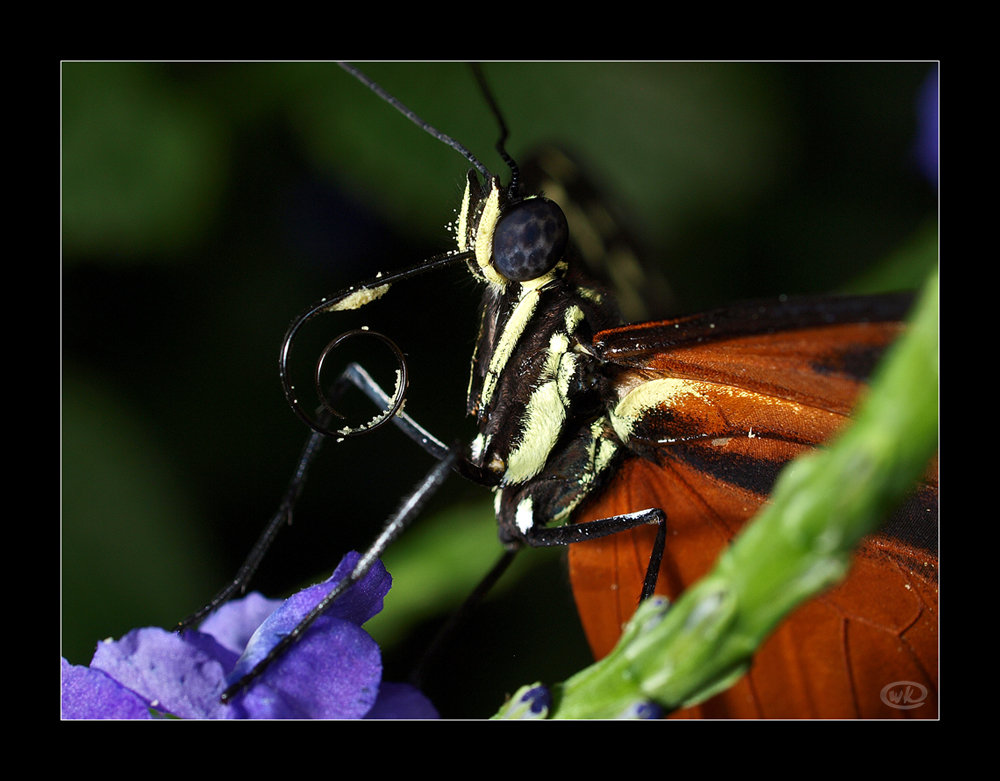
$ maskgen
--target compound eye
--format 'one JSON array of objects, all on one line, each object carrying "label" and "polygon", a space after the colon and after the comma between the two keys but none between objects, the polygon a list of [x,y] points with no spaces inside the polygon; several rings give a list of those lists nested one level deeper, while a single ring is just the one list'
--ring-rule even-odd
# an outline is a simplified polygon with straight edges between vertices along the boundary
[{"label": "compound eye", "polygon": [[537,279],[552,270],[564,253],[568,240],[568,224],[561,209],[554,201],[539,197],[518,202],[503,213],[495,229],[492,242],[493,260],[496,270],[510,281],[522,282]]}]

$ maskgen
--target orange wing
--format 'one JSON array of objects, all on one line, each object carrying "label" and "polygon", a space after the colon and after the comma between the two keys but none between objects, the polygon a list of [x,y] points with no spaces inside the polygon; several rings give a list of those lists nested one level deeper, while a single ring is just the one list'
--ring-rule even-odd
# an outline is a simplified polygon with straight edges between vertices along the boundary
[{"label": "orange wing", "polygon": [[[766,500],[779,468],[801,453],[830,438],[846,421],[870,367],[903,327],[897,322],[855,323],[746,335],[661,349],[677,323],[621,327],[598,335],[595,341],[613,368],[621,395],[641,383],[664,377],[691,380],[690,393],[647,412],[633,429],[628,456],[607,487],[584,507],[576,523],[654,507],[667,513],[668,535],[657,591],[673,598],[709,570],[723,547]],[[846,582],[797,610],[760,648],[749,673],[732,689],[678,715],[716,717],[924,717],[937,716],[937,497],[935,465],[920,493],[877,534],[863,542]],[[571,578],[581,620],[597,659],[609,652],[636,607],[655,532],[650,526],[569,547]],[[914,710],[896,710],[882,702],[882,688],[897,681],[913,681],[929,689],[926,704]]]}]

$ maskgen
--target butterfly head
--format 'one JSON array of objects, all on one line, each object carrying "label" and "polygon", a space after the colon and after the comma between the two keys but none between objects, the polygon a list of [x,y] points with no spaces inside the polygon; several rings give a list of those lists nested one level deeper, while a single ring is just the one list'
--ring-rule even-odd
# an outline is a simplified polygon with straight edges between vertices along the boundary
[{"label": "butterfly head", "polygon": [[555,202],[540,196],[520,197],[511,193],[510,188],[504,188],[497,177],[491,177],[481,184],[474,171],[470,171],[456,226],[456,235],[459,251],[473,251],[476,259],[468,264],[473,274],[502,289],[511,281],[531,286],[543,285],[565,270],[564,254],[568,243],[568,225],[562,210]]}]

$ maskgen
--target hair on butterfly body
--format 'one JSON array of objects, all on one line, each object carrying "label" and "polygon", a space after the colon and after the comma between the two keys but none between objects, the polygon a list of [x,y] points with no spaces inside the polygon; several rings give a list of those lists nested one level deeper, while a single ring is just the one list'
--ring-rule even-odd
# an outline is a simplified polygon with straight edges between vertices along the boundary
[{"label": "hair on butterfly body", "polygon": [[[298,319],[286,335],[281,364],[285,373],[297,331],[314,316],[362,304],[413,274],[460,260],[486,285],[467,408],[478,420],[479,434],[455,464],[456,471],[494,491],[500,538],[510,555],[521,547],[578,546],[586,540],[618,540],[624,532],[651,525],[658,527],[643,579],[623,600],[653,593],[663,554],[668,511],[679,512],[678,500],[692,502],[703,527],[721,519],[733,531],[765,501],[779,467],[831,437],[846,421],[866,370],[855,356],[880,354],[898,335],[909,298],[795,299],[738,306],[699,317],[625,327],[610,291],[590,280],[568,244],[568,223],[561,209],[544,197],[523,193],[515,165],[502,150],[505,128],[498,146],[512,173],[507,186],[463,150],[472,165],[455,229],[458,252],[413,269],[381,277],[321,302]],[[754,696],[757,715],[850,715],[870,714],[869,693],[847,692],[846,711],[832,701],[796,710],[788,704]],[[849,666],[885,665],[875,645],[856,640],[849,645]],[[286,376],[285,393],[300,417],[321,432],[334,433],[302,409]],[[831,686],[821,661],[804,671],[805,686]],[[596,627],[588,616],[592,576],[576,597],[591,634]],[[852,603],[837,621],[866,621],[867,604]],[[639,463],[647,466],[640,483],[621,485],[621,472]],[[621,498],[613,512],[594,512],[592,505],[612,492]],[[625,498],[645,483],[657,488],[639,502]],[[829,642],[829,654],[841,653],[835,636]],[[436,442],[428,451],[441,458],[444,446]],[[402,402],[399,394],[388,406],[392,415]],[[671,549],[664,560],[664,574],[670,571]],[[936,692],[936,673],[925,681]],[[892,585],[903,592],[909,582]],[[937,665],[921,657],[916,664]]]},{"label": "hair on butterfly body", "polygon": [[[759,441],[766,441],[767,433],[758,428],[756,436]],[[897,306],[899,305],[894,305],[896,314],[889,315],[894,318],[896,318],[902,310]],[[516,518],[518,514],[516,510],[512,510],[507,516],[508,518],[512,517]],[[751,440],[754,436],[754,429],[752,423],[749,429]],[[798,316],[793,313],[788,313],[788,317],[794,318]],[[501,526],[503,526],[503,513],[497,513],[501,515]],[[515,520],[512,526],[520,528]],[[573,553],[574,548],[571,548],[571,557]],[[480,376],[482,376],[484,372],[480,371]],[[476,382],[475,375],[474,376],[474,383]],[[781,315],[781,317],[785,317],[787,315]],[[506,533],[502,530],[501,534]],[[512,534],[516,534],[515,532],[511,532]],[[510,396],[506,397],[510,399]],[[472,406],[475,406],[474,402]],[[516,393],[514,395],[516,398]],[[720,438],[716,438],[717,440]],[[503,501],[501,498],[501,502]]]},{"label": "hair on butterfly body", "polygon": [[[525,66],[513,66],[509,68],[497,65],[497,72],[493,70],[491,65],[490,77],[501,96],[500,100],[508,114],[508,122],[514,129],[514,140],[518,143],[532,132],[532,117],[545,123],[544,112],[540,110],[545,101],[544,97],[536,98],[531,96],[530,90],[525,89],[526,82],[535,81],[547,81],[551,86],[546,88],[562,93],[559,98],[567,103],[575,102],[580,105],[579,97],[587,90],[570,87],[567,91],[566,82],[560,82],[559,75],[565,74],[568,68],[564,66],[560,67],[547,68],[541,71],[533,70],[529,78],[524,78],[526,72],[530,70]],[[459,375],[457,396],[460,410],[461,398],[468,382],[468,356],[471,351],[471,340],[475,332],[475,326],[474,317],[465,319],[459,324],[459,316],[455,315],[453,320],[448,320],[454,324],[454,329],[444,329],[457,331],[462,330],[467,332],[464,337],[465,341],[465,351],[459,354],[461,358],[452,355],[450,361],[445,359],[449,356],[442,356],[438,359],[440,364],[451,363],[459,364]],[[461,129],[456,131],[447,119],[442,120],[431,112],[427,112],[419,101],[412,96],[415,94],[420,95],[423,90],[423,85],[417,82],[427,83],[419,66],[414,66],[414,72],[417,80],[414,84],[412,91],[408,92],[405,86],[401,87],[391,83],[391,76],[388,80],[380,75],[376,79],[381,78],[391,90],[399,95],[438,126],[443,127],[464,140],[467,136]],[[421,230],[426,231],[440,230],[439,226],[447,217],[450,202],[449,198],[455,196],[455,181],[460,177],[457,173],[450,176],[445,175],[447,192],[442,196],[428,196],[424,200],[435,204],[438,208],[428,207],[443,215],[431,220],[421,217]],[[620,69],[609,68],[607,73],[615,73],[614,80],[628,88],[631,75],[635,76],[634,83],[646,82],[646,95],[652,94],[648,85],[657,74],[667,72],[668,66],[656,68],[651,67],[630,69],[624,66]],[[378,435],[379,439],[373,439],[363,445],[362,450],[377,447],[379,442],[397,442],[389,446],[394,459],[409,460],[409,443],[404,442],[398,444],[399,440],[393,432],[383,432]],[[382,306],[376,314],[374,307],[371,316],[370,324],[376,326],[390,336],[398,339],[397,334],[401,333],[400,328],[392,325],[383,325],[383,316],[390,315],[389,309],[394,309],[397,301],[408,296],[401,290],[394,292],[393,305],[389,307]],[[419,409],[421,420],[426,422],[428,411],[432,417],[439,415],[436,410],[419,406],[419,394],[427,387],[427,383],[414,380],[411,386],[410,403],[408,410],[416,415]],[[610,81],[611,77],[602,75],[600,66],[580,66],[580,71],[589,87],[599,83]],[[518,94],[528,94],[526,101],[527,109],[531,116],[525,118],[511,119],[511,112],[518,112],[517,102]],[[385,123],[391,126],[389,134],[397,140],[411,132],[412,128],[402,127],[394,120],[389,120]],[[405,172],[407,168],[405,159],[402,163],[394,162],[394,176],[397,183],[407,179]],[[391,262],[382,260],[376,268],[383,269],[409,264],[407,260],[399,260],[394,256]],[[300,516],[300,522],[297,526],[296,532],[288,537],[293,538],[303,533],[302,528],[308,525],[306,519],[310,513],[304,508]],[[443,285],[449,289],[445,293],[460,296],[467,285],[461,282],[457,287],[446,281]],[[383,66],[383,74],[397,72],[405,73],[408,69],[400,66]],[[398,194],[399,186],[393,186],[387,198],[393,197],[412,200],[412,196],[402,196]],[[411,360],[411,368],[418,372],[428,359]],[[302,301],[311,298],[314,293],[299,294],[298,302],[291,305],[292,309],[298,308]],[[504,633],[512,632],[518,622],[519,616],[515,615],[511,619],[510,629]],[[601,165],[601,155],[590,153],[589,160]],[[679,260],[681,252],[661,253],[666,258],[674,257]],[[519,644],[520,649],[519,653],[524,651],[526,647],[538,644],[534,642]],[[455,70],[460,74],[460,78],[467,80],[467,74],[460,68],[456,66]],[[524,600],[521,600],[522,604],[517,607],[517,611],[527,611],[530,606],[523,604]],[[452,418],[457,420],[457,411],[450,401]],[[651,198],[641,204],[644,210],[650,209]],[[666,224],[677,224],[674,219],[661,219],[660,222]],[[553,71],[557,76],[548,82],[547,71]],[[546,136],[553,135],[558,131],[551,129],[541,134]],[[637,200],[632,192],[630,199],[628,192],[625,197],[633,203]],[[706,294],[695,294],[692,298],[704,300]],[[719,301],[725,299],[727,293],[722,293],[720,297],[716,297],[712,300]],[[372,96],[365,94],[365,105],[369,105]],[[461,170],[461,162],[451,164],[453,168]],[[411,345],[407,345],[403,348],[409,352],[416,348]],[[385,107],[374,108],[372,113],[380,113]],[[818,283],[817,288],[828,287],[827,283]],[[418,186],[427,187],[427,182],[421,181]],[[439,419],[445,419],[448,413],[441,413]],[[487,138],[484,143],[488,145],[492,143],[492,139]],[[281,564],[282,569],[292,566],[291,564]],[[764,291],[751,291],[751,295],[758,294]],[[315,490],[311,487],[306,493],[307,501],[310,491]],[[437,432],[442,429],[434,425],[433,429]],[[682,66],[681,70],[690,69],[691,66]],[[647,187],[647,191],[651,192],[656,187]],[[353,275],[357,277],[366,276],[366,273]],[[338,285],[334,284],[326,286],[335,289]],[[430,72],[443,69],[428,68]],[[441,178],[439,169],[435,180]],[[756,235],[755,241],[760,241],[760,234]],[[428,289],[433,288],[433,283],[428,283]],[[492,133],[492,128],[487,128],[487,133]],[[356,109],[357,103],[352,102],[352,106]],[[602,99],[608,93],[602,92]],[[418,179],[426,179],[426,177],[417,176]],[[364,308],[361,313],[368,315]],[[408,226],[407,230],[413,230],[412,226]],[[694,264],[704,266],[704,262]],[[423,256],[433,253],[424,252]],[[337,77],[344,78],[338,72]],[[663,132],[669,132],[668,126]],[[414,461],[420,456],[413,456]],[[848,256],[852,253],[841,253]],[[508,78],[509,73],[514,78]],[[475,99],[471,97],[470,104]],[[449,150],[448,155],[454,155]],[[722,238],[721,232],[717,238]],[[519,151],[515,156],[520,157]],[[580,122],[582,126],[587,122]],[[379,178],[372,175],[372,179]],[[651,76],[653,71],[658,72]],[[412,163],[412,154],[409,159]],[[622,189],[619,184],[618,191]],[[289,445],[294,449],[294,444]],[[577,143],[577,149],[581,144]],[[725,251],[719,254],[727,254]],[[619,76],[625,75],[624,79]],[[609,177],[614,180],[615,176]],[[672,281],[675,276],[671,275]],[[331,456],[326,457],[333,460]],[[667,176],[662,178],[671,178]],[[718,275],[724,277],[727,275]]]}]

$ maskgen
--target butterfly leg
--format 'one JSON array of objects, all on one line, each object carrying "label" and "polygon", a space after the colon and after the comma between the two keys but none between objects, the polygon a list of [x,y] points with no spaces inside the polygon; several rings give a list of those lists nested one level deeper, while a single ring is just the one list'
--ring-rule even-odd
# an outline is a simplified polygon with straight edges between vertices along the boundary
[{"label": "butterfly leg", "polygon": [[435,464],[427,475],[403,501],[398,509],[387,521],[380,535],[361,557],[348,577],[341,581],[311,609],[307,615],[286,635],[282,638],[252,670],[226,689],[222,696],[224,701],[237,694],[263,673],[272,662],[279,657],[304,634],[309,627],[351,586],[365,577],[371,567],[381,556],[392,541],[396,539],[419,513],[425,504],[434,494],[447,477],[459,455],[457,447],[446,451],[445,458]]},{"label": "butterfly leg", "polygon": [[[206,616],[235,596],[243,593],[261,561],[282,527],[291,524],[294,508],[303,489],[309,468],[314,462],[327,435],[314,431],[308,438],[301,452],[291,479],[277,511],[272,517],[233,579],[222,588],[206,605],[180,622],[174,630],[180,632],[197,624]],[[391,399],[360,365],[351,363],[334,382],[327,396],[331,402],[336,402],[352,387],[356,387],[385,410]],[[450,449],[401,410],[391,421],[410,438],[438,461],[448,460],[453,465],[454,459],[449,459]],[[320,410],[319,421],[325,428],[330,425],[332,417],[328,411]]]},{"label": "butterfly leg", "polygon": [[657,534],[644,579],[640,600],[644,600],[653,595],[665,547],[666,535],[666,514],[660,509],[656,508],[582,523],[551,527],[532,528],[523,536],[530,547],[546,547],[568,545],[607,536],[648,524],[658,524]]}]

